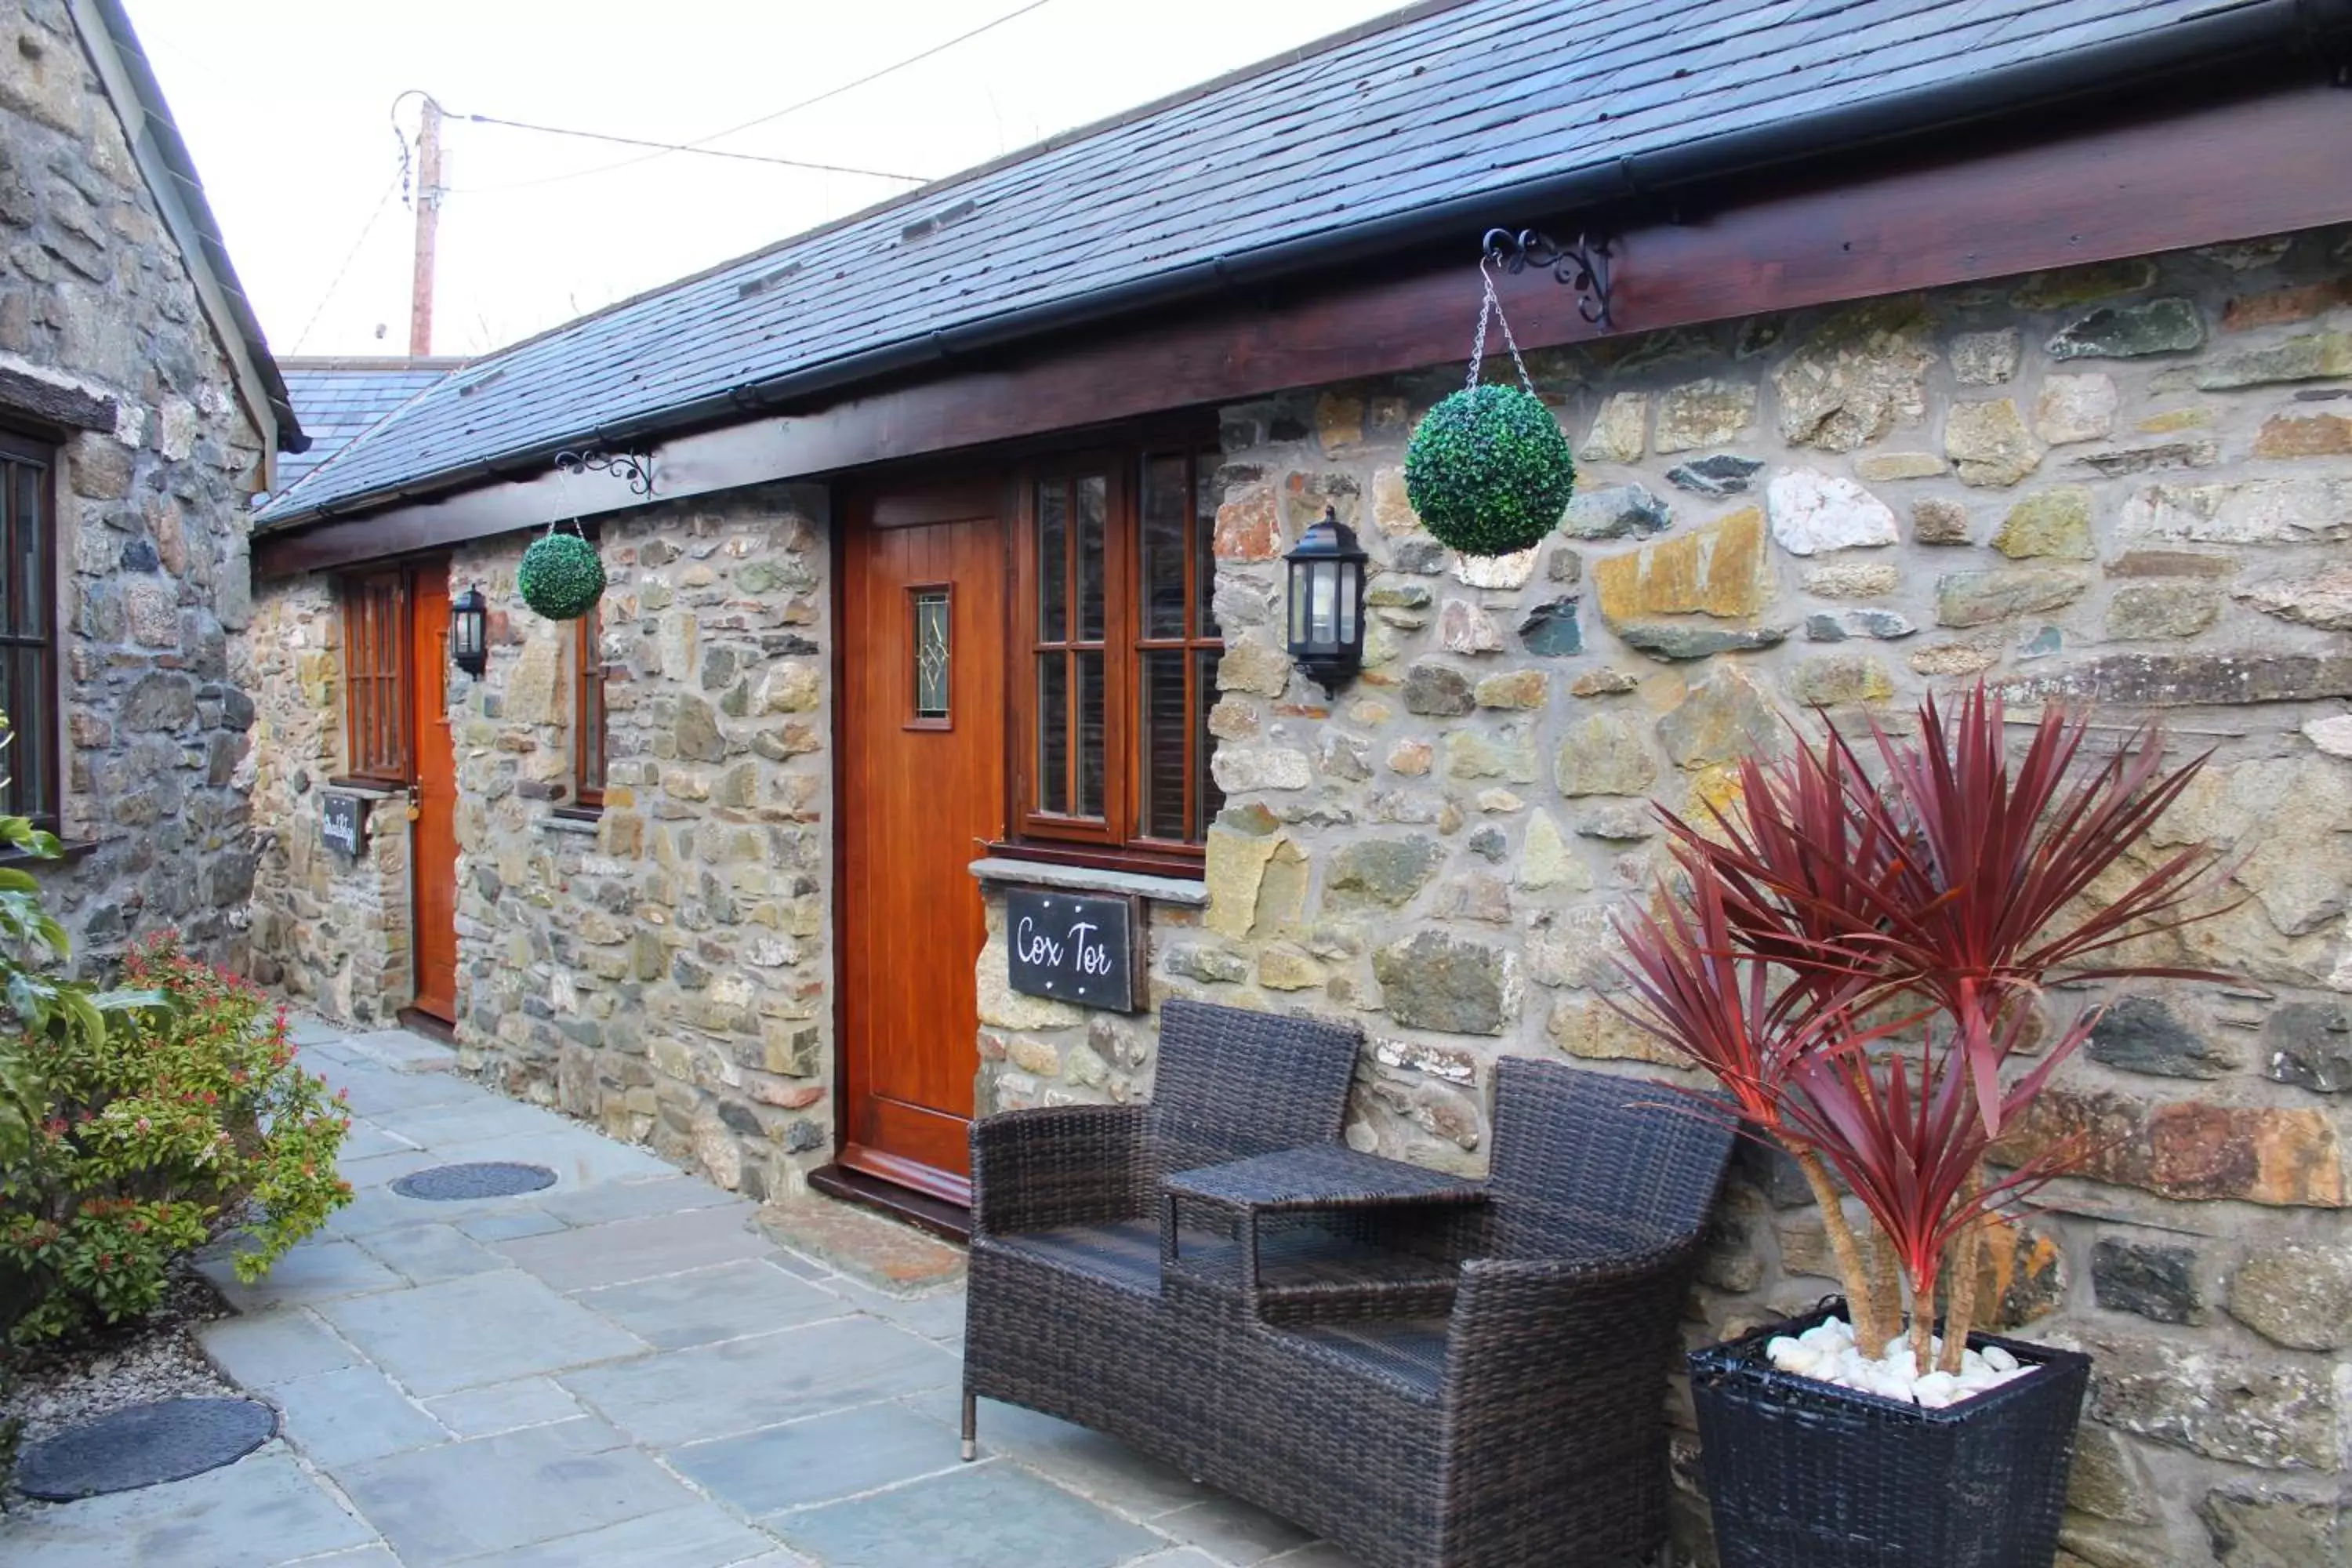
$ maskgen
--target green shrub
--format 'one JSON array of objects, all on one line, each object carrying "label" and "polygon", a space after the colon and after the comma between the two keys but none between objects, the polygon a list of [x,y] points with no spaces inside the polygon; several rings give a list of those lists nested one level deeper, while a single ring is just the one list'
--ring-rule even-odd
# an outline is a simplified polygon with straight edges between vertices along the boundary
[{"label": "green shrub", "polygon": [[13,1273],[21,1312],[9,1331],[19,1342],[50,1338],[96,1321],[118,1322],[151,1312],[162,1300],[173,1260],[204,1244],[225,1216],[241,1219],[245,1241],[235,1268],[248,1281],[350,1199],[350,1186],[336,1174],[336,1157],[350,1119],[321,1081],[295,1067],[284,1014],[251,984],[185,954],[171,936],[135,946],[124,964],[129,996],[114,996],[110,1027],[27,1032],[22,1046],[47,1100],[26,1152],[0,1166],[0,1273]]},{"label": "green shrub", "polygon": [[1518,387],[1488,384],[1454,393],[1437,404],[1417,426],[1407,446],[1405,478],[1409,502],[1434,538],[1466,555],[1506,555],[1538,544],[1558,523],[1573,494],[1575,470],[1572,450],[1552,413],[1540,400]]}]

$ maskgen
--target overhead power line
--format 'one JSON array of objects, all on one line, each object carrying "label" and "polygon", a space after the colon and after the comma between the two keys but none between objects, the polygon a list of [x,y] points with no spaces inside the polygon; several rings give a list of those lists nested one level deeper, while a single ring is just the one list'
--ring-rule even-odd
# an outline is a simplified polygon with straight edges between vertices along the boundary
[{"label": "overhead power line", "polygon": [[[814,107],[938,56],[1043,7],[1053,0],[1029,0],[1024,4],[966,31],[857,78],[747,121],[679,143],[637,142],[629,138],[597,135],[597,139],[654,147],[655,151],[586,170],[488,186],[465,187],[463,191],[477,194],[526,188],[608,174],[677,153],[707,151],[709,143]],[[755,159],[782,163],[793,162],[782,159]],[[875,171],[852,170],[842,172],[870,174]],[[912,176],[887,174],[880,177],[908,179]],[[728,155],[751,159],[751,154]]]},{"label": "overhead power line", "polygon": [[656,149],[661,153],[683,153],[817,171],[904,181],[914,184],[925,184],[931,177],[708,147],[695,143],[672,143],[623,135],[538,124],[476,113],[456,116],[469,122],[620,144]]},{"label": "overhead power line", "polygon": [[288,353],[299,355],[311,332],[345,280],[352,265],[389,204],[394,194],[404,182],[407,172],[404,147],[404,162],[396,168],[313,310]]}]

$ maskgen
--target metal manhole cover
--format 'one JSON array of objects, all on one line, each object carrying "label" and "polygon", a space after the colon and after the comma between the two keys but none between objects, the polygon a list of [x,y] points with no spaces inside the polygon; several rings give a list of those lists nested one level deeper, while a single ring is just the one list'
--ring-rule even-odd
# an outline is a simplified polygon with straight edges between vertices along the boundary
[{"label": "metal manhole cover", "polygon": [[26,1447],[17,1465],[17,1485],[28,1497],[62,1501],[181,1479],[232,1463],[269,1439],[277,1429],[276,1411],[256,1400],[217,1397],[184,1397],[131,1405]]},{"label": "metal manhole cover", "polygon": [[516,1195],[543,1189],[554,1184],[556,1173],[543,1166],[515,1163],[489,1162],[450,1164],[425,1169],[398,1178],[391,1185],[402,1196],[434,1201],[453,1201]]}]

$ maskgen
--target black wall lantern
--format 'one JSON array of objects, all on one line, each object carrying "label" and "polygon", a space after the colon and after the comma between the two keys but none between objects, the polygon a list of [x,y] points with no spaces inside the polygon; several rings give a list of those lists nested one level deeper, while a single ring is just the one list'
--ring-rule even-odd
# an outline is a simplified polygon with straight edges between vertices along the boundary
[{"label": "black wall lantern", "polygon": [[450,605],[449,646],[451,658],[457,667],[478,679],[487,668],[487,604],[478,584],[454,597]]},{"label": "black wall lantern", "polygon": [[1310,527],[1288,555],[1289,652],[1293,661],[1328,690],[1334,690],[1361,668],[1364,638],[1363,601],[1366,556],[1351,530],[1339,521],[1328,505],[1323,519]]}]

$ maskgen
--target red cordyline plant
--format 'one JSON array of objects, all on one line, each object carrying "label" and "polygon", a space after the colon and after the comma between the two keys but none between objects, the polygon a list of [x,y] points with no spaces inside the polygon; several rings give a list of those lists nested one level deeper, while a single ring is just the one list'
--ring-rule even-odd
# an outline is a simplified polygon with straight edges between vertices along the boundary
[{"label": "red cordyline plant", "polygon": [[[2189,909],[2217,859],[2201,845],[2173,853],[2120,889],[2095,885],[2138,845],[2203,767],[2203,755],[2167,771],[2160,731],[2145,725],[2105,758],[2080,766],[2089,717],[2048,707],[2013,765],[2003,703],[1979,684],[1949,721],[1929,696],[1915,739],[1869,726],[1876,770],[1833,728],[1779,763],[1743,762],[1735,804],[1709,811],[1712,833],[1663,809],[1676,868],[1658,912],[1623,921],[1633,1021],[1714,1076],[1751,1129],[1789,1149],[1820,1204],[1859,1342],[1875,1354],[1904,1323],[1896,1272],[1907,1287],[1915,1360],[1927,1373],[1937,1284],[1949,1275],[1943,1369],[1958,1371],[1972,1318],[1983,1222],[2084,1158],[2080,1139],[2044,1148],[1994,1179],[1986,1152],[2090,1032],[2096,1012],[2076,1018],[2021,1075],[2006,1071],[2035,1037],[2033,1002],[2050,979],[2227,978],[2209,972],[2111,961],[2121,944],[2221,912]],[[1839,1202],[1841,1179],[1871,1220],[1868,1257]]]}]

